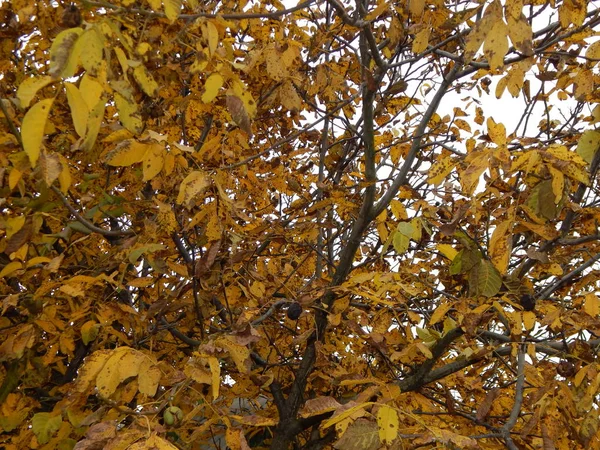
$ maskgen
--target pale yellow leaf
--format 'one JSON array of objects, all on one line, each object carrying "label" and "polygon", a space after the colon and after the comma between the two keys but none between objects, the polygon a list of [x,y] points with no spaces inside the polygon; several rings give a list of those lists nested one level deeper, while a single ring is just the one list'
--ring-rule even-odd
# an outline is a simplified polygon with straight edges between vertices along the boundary
[{"label": "pale yellow leaf", "polygon": [[32,100],[40,89],[55,81],[52,77],[48,76],[40,76],[36,77],[30,77],[25,79],[19,86],[17,93],[17,98],[20,100],[22,108],[27,108]]},{"label": "pale yellow leaf", "polygon": [[143,128],[143,125],[139,111],[138,106],[135,102],[116,92],[115,91],[114,97],[116,106],[119,113],[119,118],[125,128],[135,135],[140,134]]},{"label": "pale yellow leaf", "polygon": [[501,274],[505,274],[507,269],[511,251],[512,249],[512,237],[511,228],[513,221],[509,219],[496,225],[489,244],[489,256],[494,265]]},{"label": "pale yellow leaf", "polygon": [[53,78],[57,78],[61,77],[68,78],[73,76],[77,67],[78,60],[78,56],[76,43],[79,37],[83,32],[83,28],[70,28],[59,33],[54,40],[50,49],[50,67],[48,72]]},{"label": "pale yellow leaf", "polygon": [[383,404],[379,409],[377,415],[377,421],[379,432],[380,442],[385,445],[389,445],[397,438],[399,423],[397,411],[393,408]]},{"label": "pale yellow leaf", "polygon": [[143,181],[149,181],[158,175],[163,168],[164,164],[164,159],[166,151],[164,145],[156,143],[157,144],[151,144],[145,154],[142,166],[143,170]]},{"label": "pale yellow leaf", "polygon": [[35,104],[26,114],[23,120],[21,128],[21,132],[24,149],[29,158],[32,168],[35,167],[39,157],[47,119],[51,107],[54,99],[45,99]]},{"label": "pale yellow leaf", "polygon": [[187,207],[192,206],[192,202],[196,196],[205,190],[210,185],[210,181],[208,177],[204,172],[198,171],[192,171],[182,182],[180,186],[179,193],[176,200],[177,204],[183,204]]},{"label": "pale yellow leaf", "polygon": [[86,135],[88,119],[89,119],[89,108],[79,89],[73,83],[65,83],[65,87],[67,95],[67,98],[75,130],[80,137],[84,137]]},{"label": "pale yellow leaf", "polygon": [[92,75],[96,75],[104,59],[103,50],[104,46],[103,37],[94,26],[83,33],[78,40],[77,44],[80,61],[85,70]]},{"label": "pale yellow leaf", "polygon": [[86,73],[81,79],[79,86],[79,91],[85,102],[90,112],[98,103],[102,95],[104,90],[101,84],[93,77]]}]

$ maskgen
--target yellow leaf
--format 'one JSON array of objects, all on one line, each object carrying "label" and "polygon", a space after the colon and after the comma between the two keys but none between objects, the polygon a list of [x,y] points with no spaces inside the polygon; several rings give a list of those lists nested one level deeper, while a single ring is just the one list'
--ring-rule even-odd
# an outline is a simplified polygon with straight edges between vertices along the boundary
[{"label": "yellow leaf", "polygon": [[133,164],[141,162],[144,158],[149,148],[149,145],[143,144],[133,140],[128,140],[122,142],[105,156],[104,161],[111,166],[129,166]]},{"label": "yellow leaf", "polygon": [[152,179],[158,175],[162,169],[164,164],[165,149],[162,144],[151,144],[145,154],[143,164],[142,163],[143,171],[143,181],[148,181]]},{"label": "yellow leaf", "polygon": [[161,0],[147,0],[148,3],[153,11],[157,12],[160,11],[161,7]]},{"label": "yellow leaf", "polygon": [[511,227],[513,222],[509,219],[496,225],[489,244],[489,255],[494,265],[502,275],[506,272],[512,248],[512,238]]},{"label": "yellow leaf", "polygon": [[102,36],[94,27],[84,32],[80,37],[77,43],[77,47],[80,47],[79,56],[82,65],[88,73],[95,75],[97,72],[103,61],[103,52],[104,44]]},{"label": "yellow leaf", "polygon": [[447,303],[443,303],[437,307],[431,316],[429,322],[429,326],[430,326],[434,325],[442,320],[445,316],[447,312],[451,309],[452,305],[452,303],[446,302]]},{"label": "yellow leaf", "polygon": [[60,413],[57,415],[52,415],[52,413],[45,412],[35,413],[31,420],[32,430],[36,437],[39,444],[44,444],[48,443],[53,435],[61,428],[62,420]]},{"label": "yellow leaf", "polygon": [[406,220],[408,219],[408,215],[406,209],[402,203],[398,200],[394,199],[390,201],[390,206],[392,213],[397,220]]},{"label": "yellow leaf", "polygon": [[302,107],[302,101],[291,81],[288,80],[279,87],[278,92],[279,98],[282,106],[290,111],[299,111]]},{"label": "yellow leaf", "polygon": [[564,193],[565,179],[564,174],[554,167],[550,166],[549,168],[552,176],[552,181],[551,185],[552,187],[552,191],[554,195],[554,203],[558,205],[563,197]]},{"label": "yellow leaf", "polygon": [[87,130],[87,124],[89,116],[89,109],[79,89],[73,83],[65,83],[65,87],[67,95],[67,98],[75,130],[80,137],[84,137]]},{"label": "yellow leaf", "polygon": [[21,215],[19,216],[5,219],[4,223],[5,227],[6,239],[10,239],[14,235],[24,226],[26,219],[26,215]]},{"label": "yellow leaf", "polygon": [[488,133],[492,142],[499,146],[506,146],[506,130],[505,126],[501,123],[497,124],[491,117],[487,119]]},{"label": "yellow leaf", "polygon": [[458,251],[454,249],[451,245],[447,244],[437,244],[436,246],[439,252],[443,255],[450,260],[453,260],[458,253]]},{"label": "yellow leaf", "polygon": [[91,342],[95,340],[98,334],[100,328],[99,324],[92,320],[85,322],[82,326],[80,331],[84,345],[87,345]]},{"label": "yellow leaf", "polygon": [[49,112],[54,99],[45,99],[35,104],[26,114],[23,120],[21,128],[21,132],[24,150],[28,156],[31,163],[31,168],[35,167],[40,154],[40,149]]},{"label": "yellow leaf", "polygon": [[588,1],[574,0],[564,0],[559,7],[559,20],[562,27],[566,29],[572,25],[577,27],[583,24],[587,10],[586,11]]},{"label": "yellow leaf", "polygon": [[98,103],[102,95],[104,90],[101,84],[97,80],[86,73],[81,79],[79,86],[79,91],[85,102],[90,112]]},{"label": "yellow leaf", "polygon": [[379,409],[377,415],[377,421],[379,432],[379,437],[382,444],[387,445],[392,443],[397,437],[399,424],[398,415],[395,409],[383,404]]},{"label": "yellow leaf", "polygon": [[96,386],[100,396],[106,398],[110,397],[116,390],[120,383],[120,366],[121,360],[130,349],[127,347],[120,347],[112,351],[112,354],[101,369],[96,378]]},{"label": "yellow leaf", "polygon": [[415,36],[412,46],[412,52],[416,54],[420,53],[426,50],[429,42],[429,38],[431,30],[428,26],[426,26],[418,32]]},{"label": "yellow leaf", "polygon": [[123,73],[127,73],[129,68],[129,61],[124,51],[119,47],[115,46],[113,49],[121,67],[121,69]]},{"label": "yellow leaf", "polygon": [[210,56],[213,56],[217,48],[219,41],[219,34],[217,29],[214,23],[210,21],[207,21],[202,28],[203,36],[208,45],[208,49]]},{"label": "yellow leaf", "polygon": [[358,411],[363,410],[368,406],[373,405],[373,402],[367,402],[363,403],[357,404],[337,415],[335,415],[328,419],[323,422],[321,426],[324,429],[336,424],[345,419],[351,416]]},{"label": "yellow leaf", "polygon": [[40,89],[55,81],[52,77],[48,76],[43,76],[39,77],[31,77],[24,80],[19,86],[17,93],[17,98],[20,100],[22,108],[27,108],[32,100]]},{"label": "yellow leaf", "polygon": [[116,92],[115,91],[114,97],[116,106],[119,113],[119,118],[123,124],[124,127],[134,134],[140,134],[143,128],[143,124],[138,110],[138,106],[133,99],[131,100]]},{"label": "yellow leaf", "polygon": [[182,181],[176,201],[179,204],[183,204],[189,208],[196,195],[204,191],[210,184],[209,179],[205,173],[200,171],[193,171]]},{"label": "yellow leaf", "polygon": [[152,76],[148,71],[144,65],[140,65],[135,68],[133,72],[134,78],[138,84],[142,89],[148,96],[153,97],[157,94],[158,90],[158,85]]},{"label": "yellow leaf", "polygon": [[532,331],[536,323],[536,318],[535,313],[534,313],[530,311],[525,311],[522,313],[522,317],[523,325],[526,331]]},{"label": "yellow leaf", "polygon": [[[254,118],[256,114],[257,106],[251,94],[239,80],[234,80],[232,84],[233,84],[233,91],[235,95],[241,99],[245,110],[250,119]],[[228,94],[231,95],[231,93]]]},{"label": "yellow leaf", "polygon": [[509,14],[507,18],[508,34],[514,46],[518,51],[526,56],[533,56],[533,48],[532,43],[533,35],[530,23],[529,23],[524,15],[520,11],[518,18]]},{"label": "yellow leaf", "polygon": [[99,350],[86,358],[82,367],[78,372],[78,376],[75,383],[75,391],[79,393],[87,392],[91,386],[95,386],[96,378],[106,363],[113,354],[113,350]]},{"label": "yellow leaf", "polygon": [[176,20],[181,10],[182,2],[181,0],[163,0],[163,5],[165,14],[172,24]]},{"label": "yellow leaf", "polygon": [[81,147],[82,150],[87,151],[91,150],[94,145],[102,123],[104,117],[105,105],[105,101],[101,98],[97,103],[90,111],[87,127],[87,133]]},{"label": "yellow leaf", "polygon": [[140,368],[138,379],[138,386],[139,392],[145,395],[151,396],[155,396],[162,376],[161,370],[148,358],[146,358]]},{"label": "yellow leaf", "polygon": [[427,181],[429,184],[438,185],[451,173],[454,168],[456,164],[448,154],[439,159],[429,168]]},{"label": "yellow leaf", "polygon": [[224,81],[223,77],[218,73],[212,73],[207,79],[205,83],[204,90],[201,99],[203,103],[210,103],[218,95],[219,91],[223,85]]},{"label": "yellow leaf", "polygon": [[70,28],[59,33],[56,37],[50,49],[50,64],[49,73],[54,79],[61,77],[68,78],[73,76],[77,67],[78,59],[77,49],[75,45],[79,37],[83,32],[83,28]]},{"label": "yellow leaf", "polygon": [[379,0],[378,4],[373,11],[370,12],[365,18],[365,20],[370,21],[374,20],[375,19],[380,16],[384,12],[389,9],[390,6],[387,0]]},{"label": "yellow leaf", "polygon": [[584,309],[585,313],[595,318],[600,314],[600,302],[598,296],[594,293],[590,293],[585,296]]},{"label": "yellow leaf", "polygon": [[577,153],[590,165],[596,153],[600,147],[600,132],[593,130],[587,130],[583,132],[578,142],[577,149]]},{"label": "yellow leaf", "polygon": [[600,41],[597,41],[593,43],[587,48],[585,55],[585,57],[593,60],[597,60],[600,59]]},{"label": "yellow leaf", "polygon": [[208,357],[208,360],[211,372],[211,378],[212,392],[213,398],[218,399],[221,380],[220,375],[220,363],[216,357]]},{"label": "yellow leaf", "polygon": [[507,26],[501,18],[494,22],[485,39],[484,52],[488,60],[491,70],[496,70],[502,68],[504,65],[504,57],[508,51]]},{"label": "yellow leaf", "polygon": [[5,265],[3,269],[0,272],[0,278],[3,278],[10,275],[23,267],[23,264],[19,261],[14,261]]},{"label": "yellow leaf", "polygon": [[502,8],[500,3],[498,0],[494,0],[486,9],[482,17],[475,25],[465,39],[465,50],[464,57],[466,62],[471,61],[479,50],[492,26],[495,22],[502,19]]},{"label": "yellow leaf", "polygon": [[67,193],[68,190],[72,183],[72,178],[67,159],[61,154],[57,154],[61,165],[61,171],[58,177],[61,193]]}]

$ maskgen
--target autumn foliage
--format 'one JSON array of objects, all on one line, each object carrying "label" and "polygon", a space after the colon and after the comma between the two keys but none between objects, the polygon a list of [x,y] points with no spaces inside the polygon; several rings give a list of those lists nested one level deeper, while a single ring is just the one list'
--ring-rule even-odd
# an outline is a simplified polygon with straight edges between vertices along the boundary
[{"label": "autumn foliage", "polygon": [[7,449],[330,449],[598,449],[600,370],[600,186],[596,172],[600,162],[600,4],[585,0],[409,0],[307,0],[300,3],[271,0],[86,0],[73,2],[11,0],[0,3],[0,447]]}]

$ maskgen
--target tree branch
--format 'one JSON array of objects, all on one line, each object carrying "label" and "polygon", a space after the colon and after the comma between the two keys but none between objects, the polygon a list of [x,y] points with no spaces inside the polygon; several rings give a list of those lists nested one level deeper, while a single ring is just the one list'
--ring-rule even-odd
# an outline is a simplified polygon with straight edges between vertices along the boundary
[{"label": "tree branch", "polygon": [[118,237],[131,236],[137,234],[131,230],[116,231],[112,230],[106,230],[102,228],[98,227],[90,222],[86,219],[71,205],[66,197],[62,194],[58,188],[54,186],[49,186],[57,195],[70,212],[72,213],[79,222],[91,231],[98,233],[104,236],[111,237]]}]

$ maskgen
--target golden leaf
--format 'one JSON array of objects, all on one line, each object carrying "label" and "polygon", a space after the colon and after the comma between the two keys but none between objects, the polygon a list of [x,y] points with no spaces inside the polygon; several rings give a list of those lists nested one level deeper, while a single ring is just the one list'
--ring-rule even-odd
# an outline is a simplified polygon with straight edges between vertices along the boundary
[{"label": "golden leaf", "polygon": [[176,203],[183,204],[188,208],[192,206],[192,203],[195,197],[206,189],[210,185],[210,181],[208,177],[204,172],[198,171],[191,171],[181,183],[178,196],[177,195]]},{"label": "golden leaf", "polygon": [[224,81],[223,77],[218,73],[212,73],[207,79],[204,86],[204,91],[202,95],[201,99],[203,103],[210,103],[218,95],[219,91],[223,85]]},{"label": "golden leaf", "polygon": [[156,96],[158,89],[158,85],[152,76],[148,71],[144,65],[139,65],[134,69],[133,74],[134,78],[143,91],[149,96],[152,97]]},{"label": "golden leaf", "polygon": [[163,0],[163,5],[165,14],[172,24],[177,19],[181,10],[182,0]]},{"label": "golden leaf", "polygon": [[151,146],[146,144],[143,144],[133,140],[126,140],[117,145],[118,146],[107,154],[104,159],[105,163],[111,166],[128,166],[143,161],[147,152]]}]

